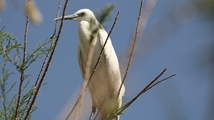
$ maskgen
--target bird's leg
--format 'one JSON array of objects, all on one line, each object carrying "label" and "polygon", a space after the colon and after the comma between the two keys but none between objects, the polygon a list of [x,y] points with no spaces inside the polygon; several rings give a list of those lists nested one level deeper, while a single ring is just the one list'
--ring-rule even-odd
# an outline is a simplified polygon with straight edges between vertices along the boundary
[{"label": "bird's leg", "polygon": [[92,120],[94,115],[96,111],[96,108],[93,104],[92,109],[92,111],[90,115],[89,120]]}]

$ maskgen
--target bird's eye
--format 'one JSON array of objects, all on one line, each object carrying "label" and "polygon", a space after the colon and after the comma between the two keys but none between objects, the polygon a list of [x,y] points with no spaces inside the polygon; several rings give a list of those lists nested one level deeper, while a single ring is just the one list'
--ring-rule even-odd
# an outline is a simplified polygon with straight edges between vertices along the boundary
[{"label": "bird's eye", "polygon": [[81,12],[80,15],[83,16],[85,15],[85,12]]}]

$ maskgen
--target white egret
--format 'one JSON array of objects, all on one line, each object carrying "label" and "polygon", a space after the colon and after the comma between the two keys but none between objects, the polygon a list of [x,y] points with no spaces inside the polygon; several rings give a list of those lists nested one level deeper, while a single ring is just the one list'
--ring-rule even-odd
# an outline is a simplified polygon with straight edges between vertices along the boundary
[{"label": "white egret", "polygon": [[[92,101],[92,112],[90,118],[91,120],[97,108],[98,109],[100,110],[101,120],[103,120],[107,118],[112,112],[112,110],[115,110],[121,107],[122,101],[122,96],[124,95],[125,89],[124,85],[123,85],[119,96],[117,100],[117,96],[118,92],[122,81],[121,82],[121,77],[118,60],[110,38],[109,39],[104,49],[103,56],[102,56],[99,64],[96,71],[93,76],[93,77],[90,82],[88,88]],[[65,20],[69,20],[80,21],[78,32],[79,40],[80,40],[78,50],[78,60],[80,69],[83,77],[84,77],[87,58],[90,46],[90,40],[92,32],[92,31],[89,26],[91,26],[96,29],[97,28],[98,29],[97,33],[94,38],[95,42],[95,46],[90,69],[92,73],[94,67],[96,63],[102,48],[104,44],[108,34],[107,33],[100,24],[91,10],[87,9],[81,9],[75,13],[71,15],[65,16],[64,17]],[[56,18],[53,20],[62,20],[62,17],[58,17],[60,18]],[[116,120],[119,120],[119,116],[117,116]]]}]

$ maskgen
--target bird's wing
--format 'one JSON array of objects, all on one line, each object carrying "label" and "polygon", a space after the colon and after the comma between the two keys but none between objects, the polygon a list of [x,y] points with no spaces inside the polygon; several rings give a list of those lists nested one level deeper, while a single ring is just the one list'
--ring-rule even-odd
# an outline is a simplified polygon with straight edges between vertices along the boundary
[{"label": "bird's wing", "polygon": [[[109,79],[108,83],[109,81],[109,88],[113,90],[113,93],[110,94],[115,95],[117,95],[119,88],[121,84],[121,77],[119,65],[117,56],[114,49],[111,41],[110,38],[109,38],[105,47],[104,50],[103,56],[105,57],[106,61],[106,68],[108,72]],[[106,31],[101,29],[100,29],[98,38],[99,36],[101,46],[103,46],[105,42],[108,35]],[[122,97],[125,91],[125,87],[123,86],[121,90],[121,94],[120,94]]]},{"label": "bird's wing", "polygon": [[85,62],[84,64],[83,60],[82,52],[79,46],[78,48],[78,61],[80,68],[80,70],[83,77],[85,73]]}]

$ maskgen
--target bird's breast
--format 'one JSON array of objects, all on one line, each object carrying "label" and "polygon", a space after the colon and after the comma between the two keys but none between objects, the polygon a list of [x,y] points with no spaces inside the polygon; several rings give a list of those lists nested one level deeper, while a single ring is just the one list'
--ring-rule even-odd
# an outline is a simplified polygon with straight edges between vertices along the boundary
[{"label": "bird's breast", "polygon": [[85,43],[89,44],[89,40],[90,40],[91,33],[89,29],[90,23],[86,21],[81,21],[79,25],[78,34],[80,42],[84,44]]}]

